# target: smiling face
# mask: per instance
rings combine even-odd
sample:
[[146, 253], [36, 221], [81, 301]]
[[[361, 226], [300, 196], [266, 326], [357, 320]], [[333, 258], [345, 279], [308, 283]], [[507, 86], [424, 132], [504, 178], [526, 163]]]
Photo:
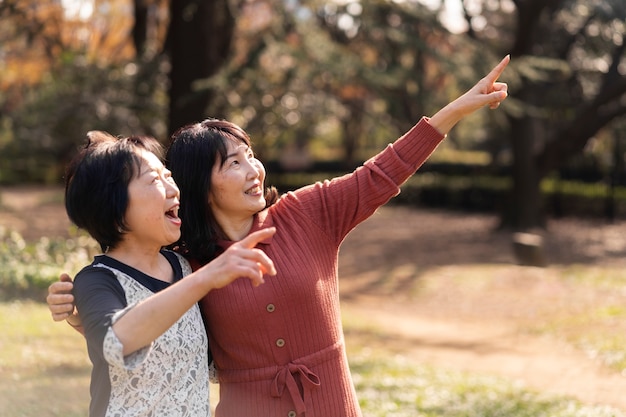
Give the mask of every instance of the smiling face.
[[264, 209], [266, 204], [264, 193], [265, 170], [261, 162], [255, 158], [251, 148], [245, 143], [232, 140], [226, 140], [227, 154], [224, 160], [219, 157], [212, 168], [211, 183], [209, 195], [209, 205], [217, 222], [223, 226], [227, 223], [252, 220], [253, 215]]
[[170, 171], [166, 169], [155, 154], [145, 151], [139, 151], [139, 156], [141, 163], [137, 171], [128, 185], [128, 203], [124, 217], [124, 221], [126, 228], [123, 239], [126, 243], [130, 242], [159, 248], [173, 243], [179, 239], [181, 222], [178, 216], [179, 198], [179, 191], [171, 175]]

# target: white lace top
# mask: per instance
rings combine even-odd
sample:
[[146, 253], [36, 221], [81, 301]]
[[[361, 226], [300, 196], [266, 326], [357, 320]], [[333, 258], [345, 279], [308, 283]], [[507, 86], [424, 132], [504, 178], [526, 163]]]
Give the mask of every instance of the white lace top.
[[[190, 309], [169, 329], [150, 345], [124, 358], [122, 351], [122, 345], [110, 326], [137, 303], [169, 285], [146, 275], [109, 257], [99, 255], [93, 263], [78, 274], [75, 280], [75, 294], [77, 306], [83, 319], [90, 357], [94, 367], [92, 374], [90, 416], [181, 416], [210, 416], [209, 391], [208, 342], [200, 311], [197, 305]], [[173, 252], [163, 251], [180, 279], [191, 272], [188, 262]]]

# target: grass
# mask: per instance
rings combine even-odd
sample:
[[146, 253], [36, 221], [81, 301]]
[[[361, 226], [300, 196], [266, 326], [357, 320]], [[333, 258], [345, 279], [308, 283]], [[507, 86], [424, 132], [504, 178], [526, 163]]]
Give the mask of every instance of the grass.
[[[626, 298], [626, 272], [621, 269], [575, 266], [570, 266], [561, 271], [562, 280], [568, 282], [581, 293], [586, 293], [586, 298], [591, 300], [587, 307], [556, 318], [537, 328], [539, 332], [547, 332], [555, 334], [569, 343], [586, 352], [589, 357], [598, 360], [611, 369], [626, 376], [626, 306], [624, 302]], [[585, 304], [583, 300], [579, 304]]]
[[[75, 271], [90, 260], [93, 244], [83, 236], [59, 241], [43, 238], [32, 244], [11, 231], [0, 228], [0, 301], [0, 356], [0, 417], [86, 416], [88, 411], [90, 367], [83, 337], [63, 323], [53, 323], [43, 302], [11, 300], [10, 294], [22, 290], [38, 295], [33, 299], [43, 301], [41, 294], [50, 282], [56, 280], [60, 271]], [[623, 417], [619, 411], [606, 407], [587, 407], [569, 399], [550, 397], [525, 389], [508, 380], [426, 367], [415, 363], [376, 344], [376, 349], [365, 340], [349, 341], [349, 357], [358, 393], [365, 417], [431, 417], [471, 417], [476, 416], [545, 417]], [[548, 275], [536, 278], [549, 288], [563, 288], [568, 305], [577, 307], [555, 315], [541, 315], [545, 319], [528, 331], [542, 334], [549, 333], [572, 344], [617, 372], [626, 373], [626, 272], [615, 269], [574, 265], [546, 270]], [[416, 280], [416, 287], [407, 289], [411, 295], [433, 299], [436, 294], [458, 295], [457, 299], [467, 299], [482, 293], [488, 287], [502, 285], [501, 265], [465, 266], [457, 276], [443, 273], [428, 279]], [[344, 315], [346, 334], [364, 332], [380, 338], [380, 329], [363, 317], [352, 317]], [[419, 270], [389, 270], [390, 274], [417, 274]], [[216, 405], [218, 386], [212, 386], [212, 401]], [[515, 276], [516, 280], [530, 280], [532, 276]]]
[[479, 376], [458, 372], [443, 371], [428, 367], [419, 367], [402, 357], [383, 358], [366, 350], [360, 354], [351, 356], [351, 361], [356, 386], [364, 413], [368, 417], [529, 417], [614, 417], [623, 416], [620, 411], [607, 407], [587, 407], [570, 399], [547, 396], [528, 390], [509, 381], [487, 376]]
[[[623, 417], [619, 411], [606, 407], [587, 407], [572, 400], [556, 397], [547, 397], [519, 386], [513, 382], [491, 377], [445, 371], [418, 365], [402, 356], [392, 355], [383, 350], [373, 350], [366, 346], [350, 346], [349, 355], [356, 387], [365, 417], [474, 417], [531, 417]], [[65, 324], [52, 322], [45, 304], [29, 301], [0, 302], [0, 414], [4, 417], [19, 417], [86, 416], [88, 408], [90, 366], [82, 337]], [[354, 326], [361, 326], [351, 319], [346, 324], [347, 333]]]
[[[0, 417], [86, 416], [88, 411], [90, 367], [83, 338], [65, 324], [52, 322], [46, 306], [40, 302], [10, 300], [13, 293], [36, 293], [39, 301], [49, 282], [56, 280], [60, 271], [74, 272], [89, 261], [94, 244], [82, 236], [60, 241], [43, 238], [36, 242], [25, 242], [23, 237], [0, 227], [0, 301], [0, 341]], [[437, 416], [442, 417], [527, 417], [625, 417], [620, 411], [602, 406], [588, 407], [570, 399], [548, 396], [527, 389], [508, 380], [423, 366], [380, 346], [373, 349], [366, 339], [355, 343], [352, 339], [348, 341], [350, 361], [356, 386], [365, 417]], [[590, 356], [626, 376], [626, 272], [614, 269], [571, 266], [556, 271], [556, 281], [569, 284], [567, 294], [573, 301], [569, 304], [582, 307], [542, 320], [531, 332], [554, 335], [585, 351]], [[449, 280], [462, 300], [482, 291], [484, 286], [500, 282], [503, 278], [496, 275], [498, 266], [481, 266], [464, 268], [462, 275], [426, 281], [434, 286], [410, 288], [412, 296], [425, 292], [427, 299], [438, 293], [450, 294], [448, 287], [444, 293], [438, 283]], [[364, 317], [347, 318], [345, 324], [346, 334], [364, 332], [376, 339], [381, 330]], [[585, 302], [584, 294], [599, 294], [601, 301]], [[394, 271], [389, 274], [417, 274], [416, 270]], [[212, 388], [213, 405], [217, 400], [218, 386]], [[581, 302], [576, 302], [571, 291], [575, 287]], [[468, 185], [462, 182], [455, 183], [460, 189]], [[570, 189], [561, 187], [560, 193], [568, 193]], [[593, 194], [591, 189], [581, 195]], [[553, 283], [543, 277], [543, 283]], [[473, 182], [482, 184], [480, 177]]]
[[40, 303], [14, 301], [0, 304], [0, 370], [0, 415], [8, 417], [48, 417], [59, 416], [70, 417], [87, 415], [89, 396], [90, 364], [87, 357], [85, 342], [81, 335], [71, 329], [64, 323], [53, 323], [45, 305]]

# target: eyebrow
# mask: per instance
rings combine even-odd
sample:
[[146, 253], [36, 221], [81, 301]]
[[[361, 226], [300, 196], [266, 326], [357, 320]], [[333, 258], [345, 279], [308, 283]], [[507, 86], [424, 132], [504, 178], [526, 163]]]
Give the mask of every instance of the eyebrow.
[[160, 170], [156, 167], [152, 166], [148, 164], [143, 164], [141, 165], [146, 165], [147, 168], [143, 171], [139, 171], [138, 176], [139, 177], [141, 177], [152, 172], [157, 172]]
[[245, 144], [242, 144], [237, 147], [237, 151], [230, 154], [227, 154], [225, 160], [238, 155], [240, 151], [241, 148], [245, 148], [245, 152], [247, 152], [251, 149], [250, 146], [246, 146]]

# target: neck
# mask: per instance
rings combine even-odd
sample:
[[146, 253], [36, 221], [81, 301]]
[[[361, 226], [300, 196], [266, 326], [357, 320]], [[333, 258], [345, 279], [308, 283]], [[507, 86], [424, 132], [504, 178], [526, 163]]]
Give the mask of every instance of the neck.
[[232, 219], [228, 219], [217, 221], [222, 231], [229, 240], [234, 241], [239, 241], [246, 237], [249, 233], [252, 228], [254, 217], [247, 217], [249, 218], [238, 220]]
[[173, 271], [167, 260], [160, 253], [160, 247], [156, 248], [148, 248], [139, 246], [124, 244], [123, 242], [115, 248], [107, 251], [106, 255], [116, 260], [132, 267], [154, 278], [167, 282], [172, 282], [173, 278]]

